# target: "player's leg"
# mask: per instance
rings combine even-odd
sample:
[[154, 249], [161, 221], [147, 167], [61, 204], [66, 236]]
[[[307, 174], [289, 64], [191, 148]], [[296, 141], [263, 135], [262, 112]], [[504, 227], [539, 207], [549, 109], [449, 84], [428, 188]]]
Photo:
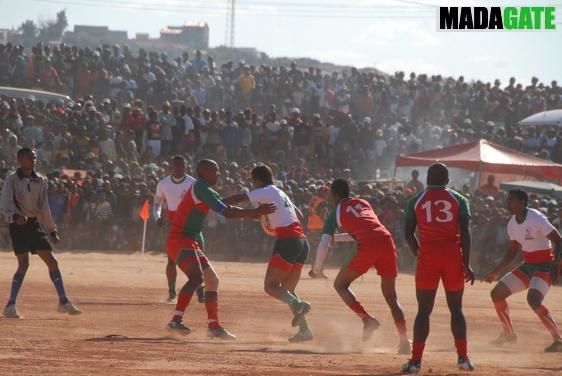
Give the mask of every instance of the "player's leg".
[[[297, 334], [289, 339], [289, 341], [294, 342], [299, 342], [308, 341], [313, 339], [313, 335], [308, 323], [306, 316], [301, 316], [293, 322], [293, 327], [298, 325], [299, 329]], [[300, 300], [298, 296], [295, 291], [301, 276], [302, 270], [304, 264], [300, 263], [296, 263], [293, 268], [286, 278], [282, 283], [282, 286], [295, 296], [296, 298]]]
[[176, 299], [177, 295], [176, 291], [177, 269], [176, 263], [174, 261], [170, 256], [167, 256], [166, 274], [168, 286], [169, 293], [168, 302], [172, 302]]
[[545, 349], [545, 352], [562, 352], [562, 339], [560, 331], [549, 311], [542, 303], [550, 287], [550, 272], [536, 272], [531, 279], [530, 286], [527, 295], [527, 301], [530, 307], [532, 308], [551, 335], [553, 339], [553, 343]]
[[68, 300], [66, 294], [62, 277], [57, 260], [54, 256], [51, 250], [37, 250], [36, 253], [46, 265], [48, 269], [50, 277], [56, 290], [59, 300], [59, 304], [58, 308], [59, 312], [64, 313], [75, 314], [79, 314], [82, 312]]
[[451, 329], [455, 342], [455, 346], [457, 350], [459, 368], [472, 371], [475, 368], [469, 359], [468, 354], [467, 327], [466, 320], [462, 310], [462, 302], [464, 291], [464, 289], [456, 291], [446, 291], [446, 298], [451, 317]]
[[168, 325], [168, 328], [182, 334], [190, 334], [190, 329], [184, 326], [183, 321], [184, 312], [189, 304], [196, 289], [199, 286], [203, 283], [203, 274], [201, 266], [195, 250], [183, 249], [178, 252], [176, 263], [188, 279], [179, 292], [174, 313], [172, 318]]
[[215, 338], [231, 340], [237, 339], [236, 337], [223, 328], [220, 324], [218, 312], [218, 298], [219, 278], [216, 272], [205, 256], [201, 253], [199, 258], [203, 271], [203, 278], [205, 286], [205, 305], [208, 317], [208, 333], [210, 337]]
[[399, 354], [409, 354], [411, 350], [410, 342], [408, 338], [405, 317], [403, 310], [398, 300], [395, 286], [396, 282], [396, 278], [386, 277], [381, 277], [381, 290], [386, 302], [389, 307], [399, 334], [400, 341], [399, 348]]
[[18, 265], [17, 269], [13, 277], [10, 293], [10, 297], [3, 313], [4, 316], [8, 318], [20, 318], [20, 315], [17, 309], [16, 304], [17, 297], [24, 280], [27, 271], [29, 267], [29, 255], [27, 251], [24, 253], [20, 253], [16, 254]]
[[351, 283], [361, 276], [365, 274], [368, 270], [375, 262], [373, 258], [375, 254], [375, 251], [370, 251], [358, 249], [349, 262], [340, 269], [333, 284], [334, 288], [340, 297], [344, 302], [363, 322], [364, 327], [363, 334], [363, 341], [368, 341], [374, 332], [380, 325], [378, 321], [370, 315], [367, 312], [350, 289]]
[[530, 281], [529, 277], [526, 273], [526, 267], [524, 263], [523, 265], [506, 274], [496, 285], [491, 292], [491, 296], [494, 306], [502, 325], [503, 330], [499, 337], [491, 343], [500, 346], [506, 343], [512, 343], [516, 342], [517, 338], [511, 319], [507, 298], [513, 294], [526, 290], [528, 288]]

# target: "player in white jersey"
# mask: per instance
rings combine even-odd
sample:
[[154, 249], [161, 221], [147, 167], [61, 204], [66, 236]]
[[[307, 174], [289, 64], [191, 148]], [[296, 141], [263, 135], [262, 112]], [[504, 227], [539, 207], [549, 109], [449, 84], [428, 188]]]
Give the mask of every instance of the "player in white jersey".
[[[487, 282], [492, 283], [502, 270], [512, 263], [520, 247], [522, 251], [524, 262], [502, 278], [492, 290], [491, 295], [494, 305], [503, 327], [503, 331], [493, 344], [498, 345], [516, 342], [517, 338], [512, 324], [506, 299], [512, 294], [527, 290], [527, 301], [551, 335], [554, 342], [546, 348], [544, 352], [562, 352], [562, 338], [558, 327], [547, 309], [542, 303], [551, 285], [556, 283], [559, 277], [560, 267], [560, 251], [562, 244], [562, 239], [559, 233], [542, 213], [534, 209], [527, 207], [528, 201], [528, 194], [521, 190], [514, 190], [509, 192], [507, 203], [512, 214], [507, 227], [510, 242], [507, 254], [497, 267], [483, 279]], [[556, 245], [553, 253], [552, 244]]]
[[[171, 174], [160, 180], [157, 185], [153, 203], [153, 215], [159, 227], [164, 226], [164, 217], [162, 214], [162, 207], [165, 204], [168, 223], [171, 223], [176, 210], [184, 195], [196, 180], [194, 178], [186, 174], [186, 162], [183, 156], [178, 155], [172, 158], [170, 169]], [[168, 257], [168, 262], [166, 268], [166, 273], [168, 284], [169, 293], [168, 302], [173, 302], [176, 298], [176, 282], [177, 276], [176, 263]], [[202, 285], [197, 291], [199, 303], [204, 301], [203, 297], [204, 291]]]
[[308, 257], [309, 251], [309, 245], [301, 224], [302, 214], [285, 193], [274, 185], [272, 169], [267, 166], [258, 166], [251, 171], [253, 190], [249, 193], [236, 195], [224, 200], [225, 204], [230, 205], [242, 202], [250, 202], [256, 205], [268, 203], [273, 203], [277, 208], [275, 212], [267, 216], [266, 220], [275, 233], [276, 240], [265, 278], [264, 287], [266, 293], [272, 297], [288, 304], [294, 316], [292, 326], [300, 326], [297, 334], [288, 340], [292, 342], [300, 342], [312, 340], [313, 336], [305, 316], [311, 310], [311, 306], [308, 302], [301, 300], [294, 292], [300, 279], [302, 269]]

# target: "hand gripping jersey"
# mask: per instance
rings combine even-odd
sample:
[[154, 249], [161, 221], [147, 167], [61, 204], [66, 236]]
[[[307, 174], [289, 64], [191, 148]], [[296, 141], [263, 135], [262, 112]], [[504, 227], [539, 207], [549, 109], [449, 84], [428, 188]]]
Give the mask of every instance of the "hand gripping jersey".
[[420, 249], [429, 246], [435, 246], [436, 243], [451, 244], [460, 244], [460, 236], [459, 219], [464, 216], [470, 218], [470, 212], [469, 205], [465, 197], [454, 191], [444, 187], [429, 187], [410, 200], [405, 215], [407, 219], [416, 220], [419, 232]]
[[518, 242], [521, 246], [523, 253], [524, 260], [528, 263], [536, 264], [537, 263], [546, 263], [554, 260], [551, 243], [547, 236], [555, 229], [544, 215], [535, 209], [528, 208], [526, 217], [523, 223], [518, 224], [514, 215], [510, 218], [507, 229], [510, 240]]
[[331, 211], [324, 225], [323, 234], [327, 234], [333, 236], [338, 227], [343, 229], [357, 241], [360, 247], [367, 245], [375, 239], [382, 237], [391, 237], [391, 235], [385, 227], [380, 222], [374, 211], [368, 202], [362, 199], [354, 198], [349, 198], [341, 201], [336, 208]]
[[273, 185], [267, 186], [253, 190], [247, 194], [249, 201], [256, 205], [271, 203], [276, 204], [276, 211], [266, 216], [268, 224], [274, 229], [276, 238], [305, 238], [304, 232], [296, 213], [295, 207], [288, 196], [280, 189]]
[[159, 181], [154, 198], [153, 213], [154, 218], [158, 219], [161, 215], [161, 210], [163, 202], [166, 202], [167, 215], [170, 222], [173, 220], [173, 216], [185, 194], [196, 180], [187, 174], [181, 181], [177, 182], [174, 181], [171, 175], [169, 175]]

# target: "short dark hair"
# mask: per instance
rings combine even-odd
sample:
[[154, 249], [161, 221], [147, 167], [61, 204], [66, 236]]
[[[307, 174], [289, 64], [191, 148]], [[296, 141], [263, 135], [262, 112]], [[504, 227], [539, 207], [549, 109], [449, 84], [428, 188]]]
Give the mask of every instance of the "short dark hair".
[[270, 185], [274, 184], [273, 177], [273, 173], [270, 167], [265, 165], [261, 165], [252, 169], [251, 174], [252, 178], [259, 180], [265, 184]]
[[436, 186], [447, 185], [449, 181], [449, 173], [447, 168], [444, 164], [440, 163], [436, 163], [429, 167], [427, 175], [427, 186]]
[[172, 161], [181, 161], [185, 163], [186, 161], [185, 157], [181, 155], [176, 155], [172, 157]]
[[529, 205], [528, 204], [529, 198], [527, 192], [521, 189], [515, 189], [509, 191], [509, 195], [512, 196], [518, 200], [524, 202], [525, 206]]
[[32, 149], [28, 148], [20, 148], [17, 153], [17, 157], [18, 159], [22, 158], [25, 154], [29, 154], [28, 153], [32, 154], [35, 152]]
[[331, 185], [331, 192], [334, 194], [340, 196], [338, 197], [346, 198], [350, 196], [350, 189], [348, 181], [344, 179], [340, 178], [338, 178], [333, 181]]

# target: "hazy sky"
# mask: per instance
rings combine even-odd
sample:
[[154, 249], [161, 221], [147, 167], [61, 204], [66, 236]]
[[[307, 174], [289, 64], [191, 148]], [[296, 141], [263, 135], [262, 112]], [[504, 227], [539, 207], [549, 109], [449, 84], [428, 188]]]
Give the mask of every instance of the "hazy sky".
[[[239, 47], [255, 47], [273, 56], [311, 57], [326, 61], [363, 67], [373, 66], [390, 73], [399, 70], [458, 76], [463, 75], [470, 79], [492, 80], [499, 77], [504, 83], [511, 75], [526, 83], [534, 74], [547, 83], [554, 79], [562, 83], [562, 0], [541, 0], [540, 4], [557, 5], [556, 19], [558, 30], [549, 32], [437, 32], [436, 5], [485, 5], [490, 6], [513, 5], [527, 6], [537, 4], [534, 0], [488, 1], [392, 0], [237, 0], [235, 45]], [[210, 46], [225, 44], [226, 5], [229, 0], [0, 0], [2, 11], [0, 18], [0, 28], [18, 27], [25, 19], [41, 20], [53, 17], [57, 11], [66, 8], [71, 29], [74, 24], [106, 25], [113, 29], [128, 30], [130, 39], [137, 32], [148, 32], [154, 38], [165, 25], [178, 25], [188, 21], [202, 21], [210, 24]]]

